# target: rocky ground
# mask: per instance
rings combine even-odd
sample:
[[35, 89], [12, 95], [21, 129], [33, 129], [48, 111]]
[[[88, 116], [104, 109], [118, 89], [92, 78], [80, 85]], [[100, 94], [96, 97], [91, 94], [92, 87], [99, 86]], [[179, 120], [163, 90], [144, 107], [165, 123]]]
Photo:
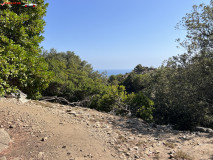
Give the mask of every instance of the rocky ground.
[[[46, 102], [36, 101], [29, 101], [23, 104], [15, 99], [0, 98], [0, 127], [8, 133], [11, 139], [8, 149], [0, 150], [0, 160], [147, 160], [160, 159], [164, 160], [168, 159], [205, 160], [209, 160], [213, 159], [213, 134], [209, 131], [211, 133], [191, 132], [182, 132], [173, 130], [167, 126], [159, 126], [147, 124], [142, 120], [134, 118], [121, 117], [99, 112], [91, 109], [78, 107], [72, 107], [64, 105]], [[0, 147], [1, 145], [1, 131], [0, 133]]]

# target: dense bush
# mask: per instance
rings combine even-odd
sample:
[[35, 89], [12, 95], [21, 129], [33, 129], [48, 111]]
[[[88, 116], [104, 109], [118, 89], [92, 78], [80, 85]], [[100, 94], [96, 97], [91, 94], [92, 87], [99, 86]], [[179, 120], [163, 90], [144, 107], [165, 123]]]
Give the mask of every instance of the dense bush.
[[129, 94], [127, 100], [127, 104], [129, 104], [130, 108], [132, 114], [145, 120], [149, 122], [153, 121], [153, 114], [154, 106], [154, 102], [148, 98], [140, 91], [140, 92], [135, 94], [133, 93]]
[[121, 85], [114, 85], [110, 86], [105, 86], [104, 90], [102, 87], [102, 93], [94, 96], [92, 98], [92, 102], [90, 107], [102, 111], [110, 112], [111, 111], [116, 114], [124, 114], [128, 113], [128, 111], [133, 115], [131, 116], [136, 116], [141, 118], [149, 122], [153, 120], [153, 114], [152, 112], [154, 108], [153, 105], [155, 104], [141, 92], [137, 93], [138, 94], [130, 93], [132, 94], [127, 94], [125, 90], [125, 87]]
[[125, 91], [125, 87], [123, 86], [115, 85], [111, 85], [113, 86], [104, 86], [99, 94], [93, 96], [91, 100], [92, 102], [90, 107], [102, 111], [111, 112], [109, 111], [114, 111], [115, 113], [119, 113], [123, 108], [127, 109], [125, 105], [125, 102], [127, 98], [127, 95]]
[[154, 119], [157, 123], [162, 124], [172, 124], [175, 128], [183, 130], [187, 130], [192, 129], [199, 125], [210, 127], [213, 127], [213, 107], [212, 109], [213, 101], [213, 81], [212, 83], [213, 75], [213, 53], [211, 52], [202, 51], [194, 56], [190, 56], [186, 54], [174, 57], [168, 60], [166, 64], [155, 71], [151, 73], [147, 76], [146, 86], [143, 90], [144, 93], [152, 99], [154, 100], [155, 105], [154, 115]]
[[132, 93], [133, 92], [137, 93], [141, 91], [142, 90], [147, 87], [147, 81], [146, 83], [149, 73], [151, 73], [157, 69], [150, 67], [144, 67], [140, 64], [138, 64], [133, 70], [133, 71], [123, 77], [126, 77], [120, 81], [119, 85], [120, 84], [125, 86], [128, 93]]
[[76, 55], [72, 52], [68, 51], [65, 53], [63, 52], [57, 53], [55, 49], [51, 49], [50, 53], [46, 52], [42, 55], [44, 56], [46, 61], [49, 65], [49, 70], [53, 72], [54, 73], [54, 77], [51, 81], [49, 86], [43, 93], [43, 95], [56, 96], [60, 96], [65, 98], [70, 101], [79, 101], [84, 99], [89, 96], [99, 93], [101, 89], [101, 85], [105, 84], [107, 80], [105, 76], [93, 71], [92, 66], [85, 61], [82, 61], [79, 56]]
[[43, 39], [42, 33], [43, 33], [45, 23], [43, 17], [46, 12], [47, 3], [46, 5], [43, 0], [38, 1], [38, 7], [32, 8], [17, 7], [17, 5], [12, 5], [6, 4], [1, 6], [0, 17], [0, 96], [15, 91], [16, 89], [20, 89], [28, 95], [28, 98], [36, 98], [40, 97], [41, 91], [47, 87], [51, 76], [49, 72], [47, 72], [47, 65], [43, 58], [40, 56], [41, 50], [39, 46]]
[[114, 85], [121, 85], [125, 79], [125, 75], [119, 74], [117, 75], [113, 75], [109, 76], [108, 81], [109, 84]]

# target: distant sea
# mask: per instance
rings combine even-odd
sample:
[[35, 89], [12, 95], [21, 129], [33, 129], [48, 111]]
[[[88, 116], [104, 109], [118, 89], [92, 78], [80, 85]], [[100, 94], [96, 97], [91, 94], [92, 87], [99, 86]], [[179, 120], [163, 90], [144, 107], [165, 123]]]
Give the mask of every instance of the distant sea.
[[106, 70], [102, 69], [100, 70], [96, 70], [100, 72], [100, 73], [105, 72], [106, 72], [106, 75], [109, 76], [113, 75], [122, 74], [128, 73], [132, 71], [132, 69], [123, 69], [119, 70], [115, 69], [104, 69]]

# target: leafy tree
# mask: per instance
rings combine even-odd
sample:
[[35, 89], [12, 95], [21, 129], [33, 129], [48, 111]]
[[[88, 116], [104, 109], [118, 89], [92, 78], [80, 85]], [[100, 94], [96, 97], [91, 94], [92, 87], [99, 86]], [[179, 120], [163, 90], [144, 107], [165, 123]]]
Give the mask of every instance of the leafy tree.
[[70, 101], [77, 101], [85, 99], [85, 98], [93, 95], [99, 93], [101, 88], [100, 85], [105, 84], [106, 84], [106, 80], [105, 76], [93, 71], [92, 66], [85, 61], [82, 61], [79, 56], [75, 55], [75, 53], [70, 51], [65, 52], [67, 53], [61, 52], [58, 53], [55, 49], [51, 49], [49, 54], [47, 50], [43, 55], [45, 59], [49, 66], [49, 70], [53, 72], [54, 73], [54, 77], [51, 82], [49, 86], [43, 93], [43, 95], [54, 96], [61, 96], [69, 100]]
[[212, 18], [213, 12], [213, 1], [211, 0], [209, 5], [201, 4], [199, 6], [195, 5], [194, 4], [193, 9], [191, 13], [187, 13], [185, 17], [182, 18], [181, 22], [177, 24], [177, 28], [179, 29], [183, 29], [187, 30], [187, 34], [185, 40], [181, 42], [180, 39], [177, 39], [178, 42], [180, 42], [180, 45], [186, 48], [190, 54], [194, 53], [196, 50], [196, 53], [203, 49], [212, 49], [213, 45], [213, 32], [212, 28], [213, 24], [213, 16]]
[[144, 67], [140, 64], [138, 64], [133, 70], [132, 72], [136, 74], [145, 74], [154, 70], [156, 69], [152, 67]]
[[119, 74], [117, 75], [111, 75], [108, 79], [108, 83], [110, 83], [112, 85], [121, 85], [125, 79], [125, 75]]
[[44, 60], [40, 55], [41, 51], [41, 47], [39, 45], [44, 38], [41, 34], [44, 30], [45, 23], [43, 19], [45, 15], [47, 6], [44, 2], [44, 0], [40, 0], [36, 8], [30, 7], [26, 8], [19, 5], [14, 5], [6, 4], [0, 7], [0, 71], [0, 95], [4, 95], [5, 93], [9, 93], [17, 89], [20, 89], [27, 94], [29, 98], [39, 98], [41, 91], [47, 87], [51, 76], [49, 72], [47, 72], [48, 67]]
[[149, 76], [152, 72], [156, 70], [155, 68], [151, 67], [144, 67], [140, 64], [138, 64], [133, 70], [133, 71], [128, 74], [124, 76], [123, 80], [118, 84], [120, 84], [125, 86], [128, 93], [132, 93], [133, 92], [137, 93], [148, 87], [147, 85], [150, 85], [147, 82]]
[[141, 64], [139, 64], [134, 68], [133, 72], [137, 74], [141, 74], [144, 70], [144, 69]]
[[[213, 90], [212, 79], [213, 68], [212, 64], [213, 60], [213, 53], [211, 52], [207, 53], [206, 51], [202, 51], [195, 56], [191, 58], [184, 55], [180, 55], [179, 57], [175, 57], [169, 60], [167, 64], [168, 68], [169, 66], [173, 72], [169, 78], [169, 83], [168, 83], [170, 90], [170, 96], [168, 96], [170, 99], [169, 103], [174, 114], [170, 115], [171, 119], [169, 120], [179, 128], [187, 129], [190, 128], [194, 128], [195, 126], [205, 124], [211, 127], [213, 120], [212, 113], [212, 104], [213, 104], [211, 91]], [[212, 122], [207, 122], [205, 117], [209, 117]], [[175, 117], [181, 117], [178, 122], [175, 121]], [[187, 61], [191, 62], [188, 64], [184, 63]]]
[[121, 84], [125, 86], [128, 93], [137, 92], [141, 91], [143, 88], [142, 79], [143, 75], [139, 75], [131, 72], [123, 82], [123, 83]]

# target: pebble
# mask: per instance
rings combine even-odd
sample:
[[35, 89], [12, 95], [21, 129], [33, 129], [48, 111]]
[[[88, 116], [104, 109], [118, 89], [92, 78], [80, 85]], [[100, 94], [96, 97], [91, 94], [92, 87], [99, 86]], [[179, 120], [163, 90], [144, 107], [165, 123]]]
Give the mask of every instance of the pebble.
[[141, 158], [137, 155], [133, 156], [137, 159]]
[[46, 141], [48, 138], [49, 137], [44, 137], [40, 140], [42, 141]]
[[128, 156], [130, 156], [130, 153], [128, 152], [125, 154]]
[[134, 147], [133, 148], [133, 149], [138, 150], [138, 147], [136, 146]]
[[169, 159], [175, 158], [174, 157], [174, 155], [172, 154], [170, 154]]

